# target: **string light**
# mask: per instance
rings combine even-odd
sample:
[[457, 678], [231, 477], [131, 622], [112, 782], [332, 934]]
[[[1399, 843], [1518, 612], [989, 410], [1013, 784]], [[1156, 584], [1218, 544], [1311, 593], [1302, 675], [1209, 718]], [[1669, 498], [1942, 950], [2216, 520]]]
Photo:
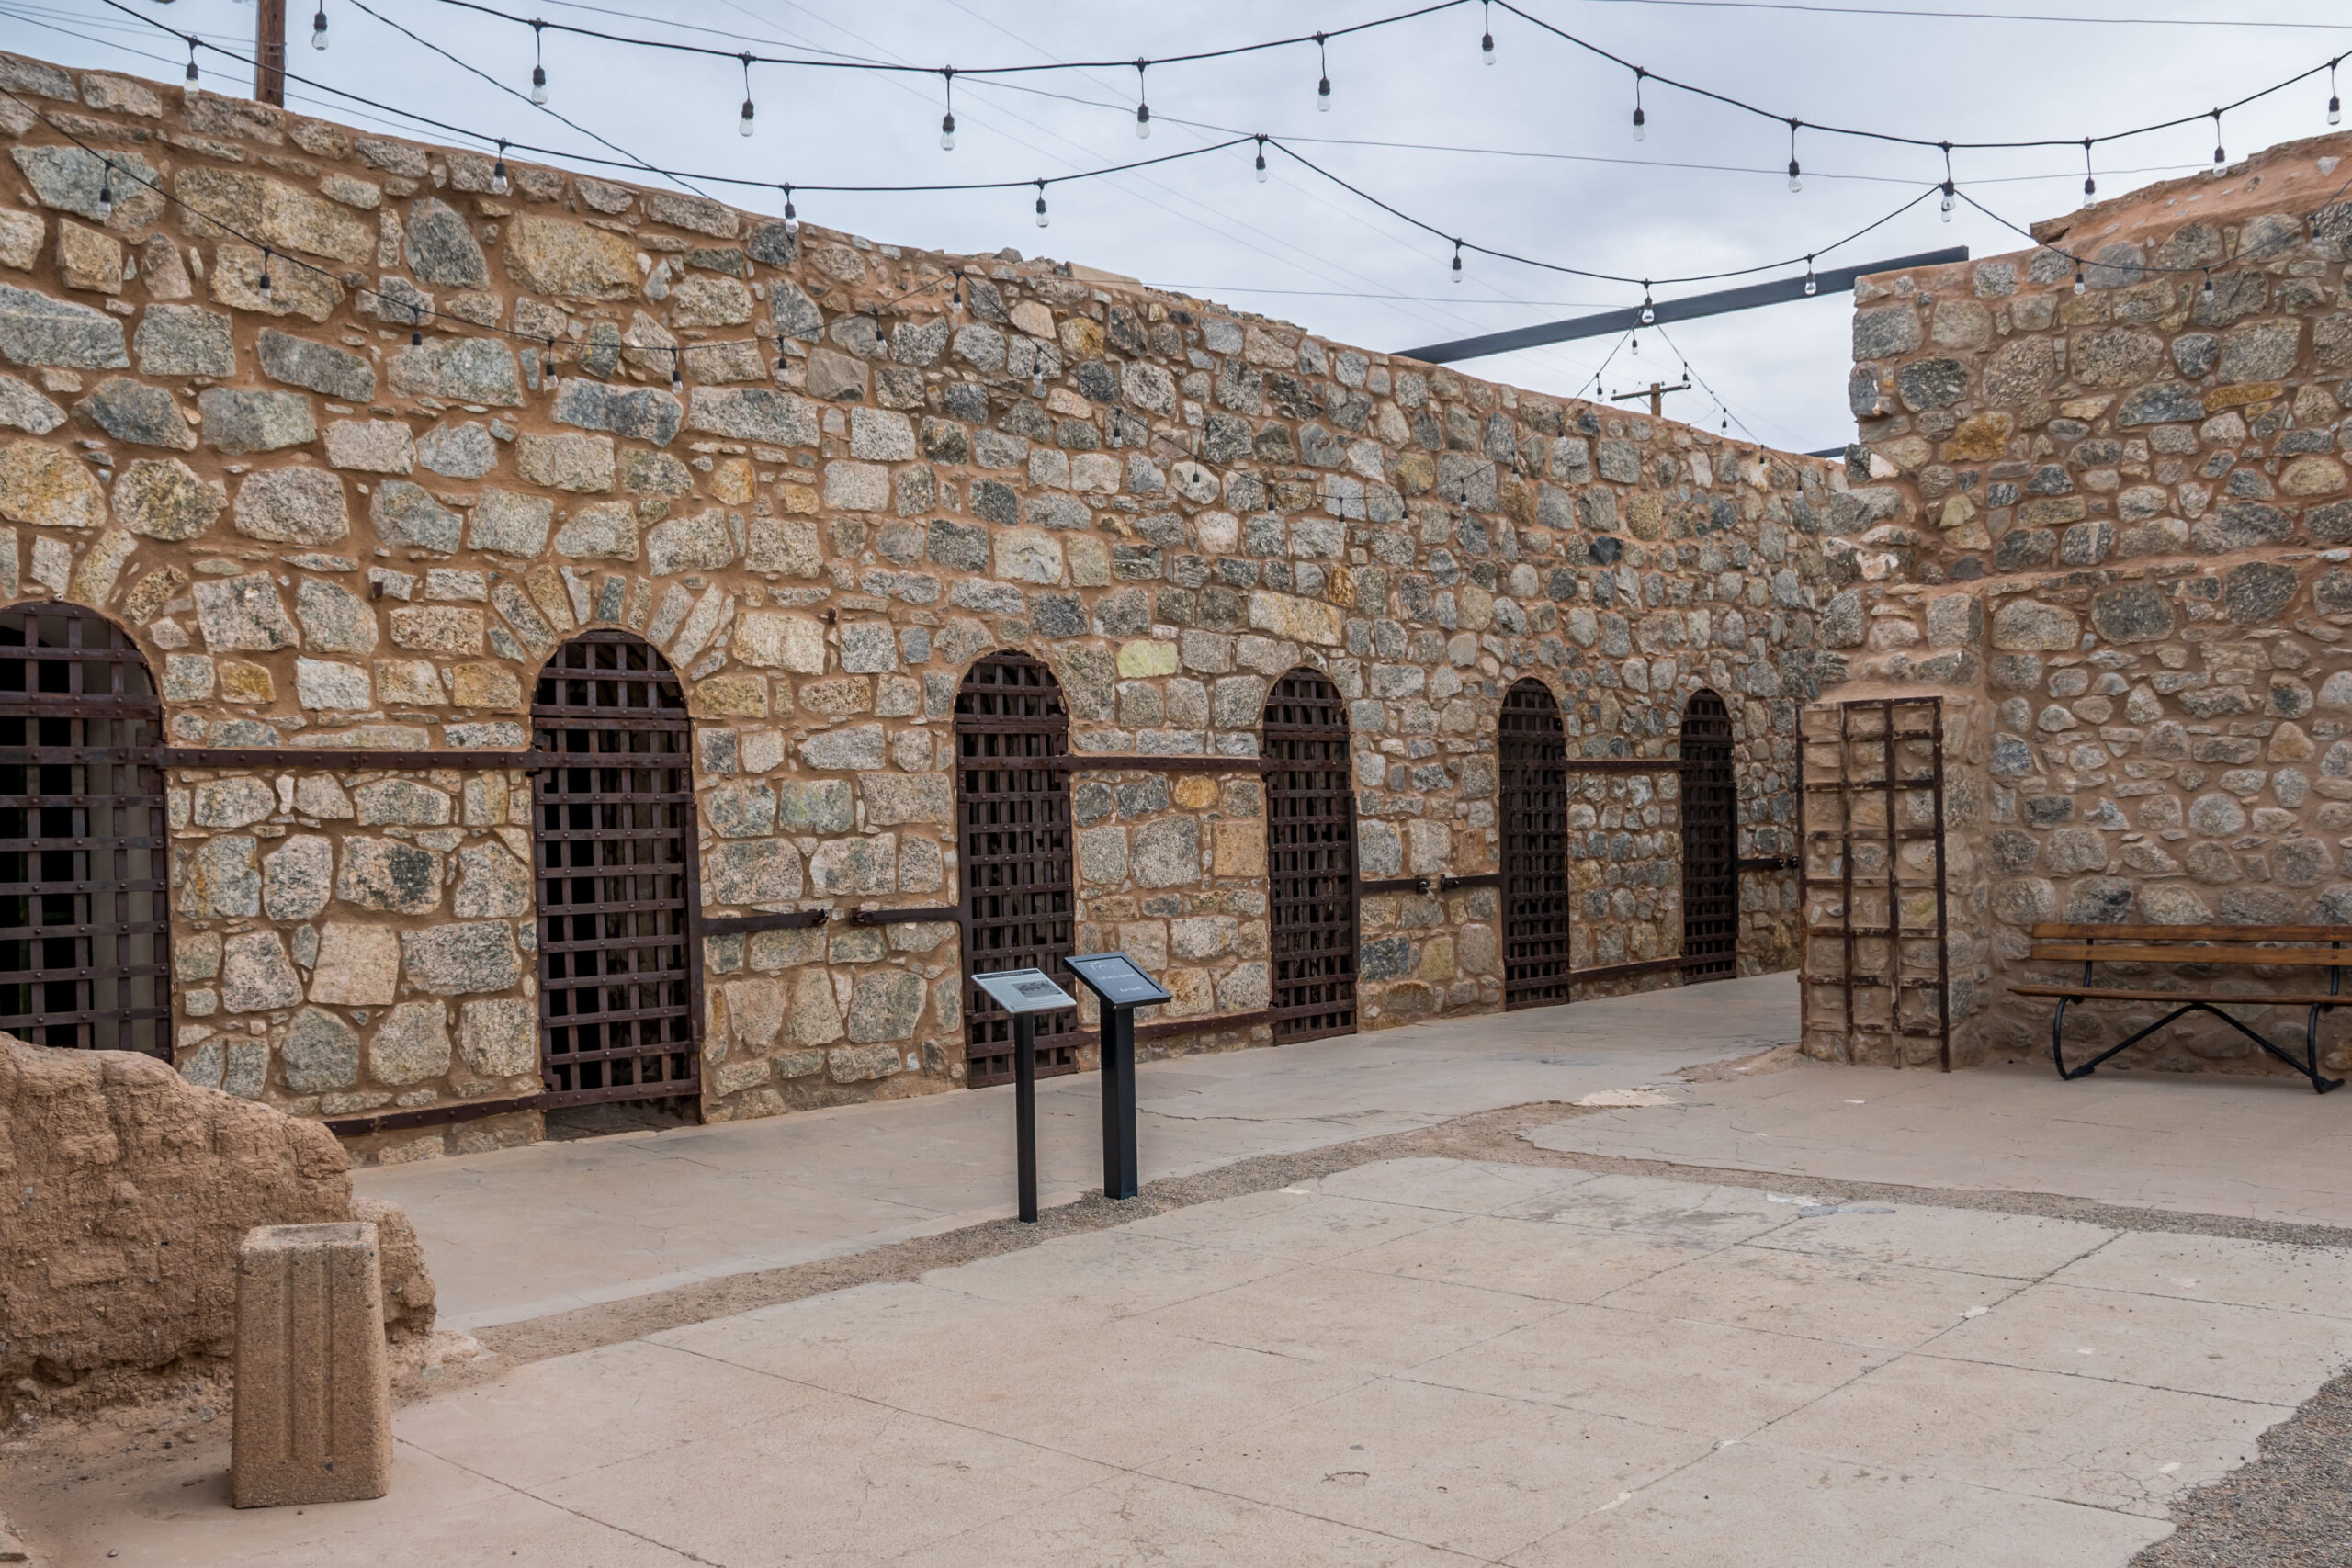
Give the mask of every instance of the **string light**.
[[2078, 258], [2075, 264], [2073, 292], [2077, 295], [2083, 295], [2086, 289], [2086, 281], [2082, 263]]
[[2201, 293], [2203, 302], [2210, 306], [2215, 296], [2210, 269], [2206, 269], [2203, 278]]
[[551, 396], [558, 391], [559, 375], [556, 359], [555, 340], [551, 337], [546, 338], [544, 383], [547, 390]]
[[511, 188], [509, 173], [503, 155], [508, 144], [503, 138], [498, 142], [498, 152], [492, 175], [491, 188], [492, 194], [502, 196], [508, 195]]
[[1268, 181], [1268, 168], [1264, 152], [1267, 138], [1261, 134], [1256, 138], [1258, 146], [1254, 164], [1256, 181], [1262, 184]]
[[113, 195], [111, 187], [112, 165], [110, 158], [104, 160], [101, 187], [97, 199], [98, 216], [102, 221], [109, 218], [113, 209]]
[[322, 0], [315, 11], [311, 31], [311, 47], [316, 51], [324, 51], [328, 47], [328, 23]]
[[2330, 95], [2327, 107], [2327, 123], [2332, 126], [2339, 124], [2341, 119], [2341, 103], [2336, 89], [2336, 69], [2341, 57], [2329, 62], [2329, 74]]
[[1451, 265], [1453, 282], [1458, 286], [1463, 281], [1464, 272], [1462, 251], [1462, 243], [1458, 238], [1454, 243], [1454, 251]]
[[683, 387], [683, 381], [680, 362], [681, 350], [673, 345], [671, 349], [673, 359], [672, 374], [670, 378], [671, 388], [673, 393], [680, 391]]
[[738, 134], [748, 139], [754, 133], [755, 107], [752, 96], [749, 72], [753, 57], [746, 51], [741, 56], [744, 87], [744, 96], [739, 118]]
[[1791, 157], [1788, 164], [1788, 188], [1792, 194], [1801, 193], [1803, 188], [1800, 165], [1797, 155], [1797, 134], [1802, 123], [1799, 119], [1792, 118], [1789, 120], [1790, 133]]
[[2092, 157], [2093, 139], [2086, 137], [2083, 141], [2086, 173], [2084, 186], [2085, 204], [2088, 205], [2096, 196], [2097, 185], [2092, 169]]
[[1646, 119], [1642, 93], [1642, 83], [1648, 73], [1645, 68], [1634, 67], [1635, 102], [1632, 118], [1634, 139], [1637, 141], [1646, 141]]
[[1313, 37], [1317, 47], [1320, 73], [1317, 90], [1317, 108], [1319, 112], [1329, 112], [1331, 106], [1331, 85], [1328, 71], [1328, 51], [1325, 34], [1318, 31]]
[[2213, 153], [2213, 172], [2218, 174], [2225, 164], [2226, 159], [2224, 149], [2222, 143], [2222, 109], [2216, 108], [2211, 111], [2211, 117], [2213, 122], [2216, 143]]
[[1050, 222], [1045, 193], [1046, 182], [1041, 178], [1035, 182], [1037, 193], [1035, 204], [1035, 223], [1038, 228], [1043, 229], [1048, 227]]
[[1495, 42], [1491, 30], [1491, 0], [1482, 0], [1485, 20], [1485, 30], [1480, 42], [1484, 64], [1491, 68], [1497, 62]]
[[1805, 258], [1806, 269], [1804, 284], [1804, 293], [1810, 298], [1817, 294], [1818, 284], [1814, 268], [1814, 256], [1809, 254]]
[[199, 81], [199, 73], [196, 57], [196, 53], [199, 40], [195, 35], [186, 35], [186, 40], [188, 50], [188, 57], [184, 79], [191, 85]]
[[1953, 181], [1949, 178], [1942, 182], [1939, 207], [1940, 221], [1947, 223], [1951, 222], [1956, 202], [1956, 186]]
[[531, 23], [534, 32], [535, 62], [531, 76], [530, 100], [535, 105], [545, 106], [548, 100], [546, 72], [543, 62], [543, 35], [546, 22], [535, 19]]
[[1656, 316], [1649, 281], [1644, 280], [1644, 299], [1640, 312], [1639, 321], [1645, 325], [1655, 323]]
[[270, 247], [264, 246], [262, 260], [257, 284], [259, 293], [266, 298], [271, 294], [272, 283], [269, 268], [270, 262], [274, 254]]
[[955, 68], [951, 66], [942, 69], [944, 92], [944, 112], [941, 122], [940, 145], [943, 151], [953, 151], [956, 145], [956, 122], [952, 107], [952, 96]]
[[788, 236], [797, 237], [801, 226], [791, 195], [793, 187], [788, 182], [779, 187], [785, 197], [784, 214], [786, 230]]
[[421, 325], [423, 317], [421, 308], [412, 303], [409, 308], [412, 321], [411, 346], [415, 347], [421, 346], [423, 342]]
[[1139, 58], [1134, 63], [1138, 74], [1138, 103], [1136, 114], [1136, 134], [1138, 139], [1148, 139], [1150, 134], [1150, 113], [1146, 90], [1145, 74], [1148, 62]]

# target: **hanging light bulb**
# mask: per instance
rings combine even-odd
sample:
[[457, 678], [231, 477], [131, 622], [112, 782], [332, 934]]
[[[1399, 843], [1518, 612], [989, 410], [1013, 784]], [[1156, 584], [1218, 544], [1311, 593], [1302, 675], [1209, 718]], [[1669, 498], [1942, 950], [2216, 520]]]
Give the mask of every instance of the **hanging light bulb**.
[[498, 154], [493, 165], [490, 187], [492, 194], [502, 196], [509, 194], [511, 187], [509, 173], [503, 158], [503, 151], [508, 143], [502, 138], [498, 142]]
[[559, 391], [559, 373], [556, 359], [555, 340], [550, 337], [546, 340], [544, 383], [545, 389], [551, 397]]
[[1953, 182], [1948, 179], [1942, 184], [1942, 194], [1939, 203], [1940, 220], [1947, 223], [1951, 223], [1956, 202], [1956, 188]]
[[1791, 155], [1788, 166], [1788, 188], [1792, 194], [1801, 193], [1803, 189], [1801, 168], [1797, 156], [1796, 139], [1801, 121], [1792, 118], [1789, 122], [1791, 132]]
[[2222, 109], [2217, 108], [2210, 112], [2213, 121], [2216, 144], [2213, 153], [2213, 172], [2219, 174], [2226, 162], [2226, 155], [2222, 142], [2221, 125]]
[[193, 84], [198, 82], [199, 74], [196, 55], [198, 40], [195, 35], [187, 35], [186, 39], [189, 52], [184, 79], [188, 83]]
[[956, 122], [952, 108], [952, 93], [955, 70], [952, 66], [942, 69], [945, 92], [944, 102], [945, 110], [941, 124], [940, 145], [943, 151], [953, 151], [956, 145]]
[[1484, 64], [1491, 68], [1496, 62], [1495, 42], [1491, 30], [1491, 0], [1482, 0], [1485, 11], [1485, 30], [1480, 42]]
[[1035, 182], [1038, 193], [1035, 203], [1035, 223], [1041, 229], [1048, 227], [1050, 222], [1045, 193], [1046, 183], [1042, 178]]
[[785, 225], [787, 235], [797, 237], [800, 231], [801, 224], [791, 198], [792, 186], [787, 183], [780, 187], [786, 197], [784, 210]]
[[1258, 148], [1254, 162], [1255, 176], [1258, 183], [1266, 183], [1268, 179], [1268, 168], [1264, 153], [1264, 149], [1267, 138], [1261, 134], [1257, 137]]
[[266, 246], [263, 251], [261, 265], [257, 281], [258, 292], [266, 298], [271, 294], [272, 283], [269, 268], [270, 262], [274, 253], [270, 248]]
[[1453, 282], [1458, 286], [1463, 280], [1464, 271], [1462, 254], [1462, 242], [1457, 239], [1454, 243], [1454, 251], [1451, 265]]
[[1649, 284], [1645, 281], [1644, 285], [1645, 290], [1645, 298], [1641, 308], [1639, 319], [1644, 325], [1653, 324], [1656, 320], [1656, 314], [1651, 296]]
[[752, 96], [749, 71], [752, 57], [747, 51], [741, 54], [745, 95], [740, 113], [738, 130], [741, 136], [747, 138], [754, 133], [755, 107]]
[[776, 339], [776, 347], [777, 358], [775, 367], [779, 373], [786, 371], [789, 364], [785, 346], [786, 341], [780, 334]]
[[1313, 37], [1317, 45], [1320, 72], [1317, 91], [1317, 108], [1319, 112], [1329, 112], [1331, 106], [1331, 85], [1328, 71], [1328, 53], [1325, 33], [1317, 32]]
[[1148, 139], [1150, 134], [1150, 111], [1146, 96], [1144, 77], [1148, 62], [1139, 59], [1134, 63], [1138, 73], [1138, 103], [1136, 114], [1136, 133], [1138, 139]]
[[314, 14], [311, 34], [311, 47], [316, 51], [324, 51], [328, 47], [328, 24], [322, 0]]
[[680, 365], [680, 350], [674, 346], [672, 350], [673, 357], [672, 374], [670, 378], [671, 388], [673, 393], [682, 389], [683, 381]]
[[548, 100], [546, 72], [543, 62], [543, 21], [533, 20], [534, 32], [535, 62], [531, 77], [530, 101], [536, 105], [545, 106]]
[[114, 205], [111, 185], [112, 165], [110, 158], [104, 160], [101, 187], [97, 199], [98, 217], [103, 221], [111, 216]]
[[1646, 118], [1642, 98], [1642, 83], [1647, 73], [1645, 68], [1635, 67], [1635, 96], [1636, 100], [1632, 118], [1634, 139], [1637, 141], [1646, 141]]
[[1810, 298], [1817, 294], [1818, 283], [1814, 271], [1813, 257], [1809, 254], [1806, 258], [1807, 267], [1804, 284], [1804, 293]]
[[2073, 292], [2079, 296], [2086, 291], [2086, 281], [2083, 265], [2078, 259], [2075, 267], [2073, 287]]
[[2214, 297], [2214, 290], [2209, 269], [2204, 275], [2201, 292], [2203, 303], [2210, 306]]
[[2083, 141], [2086, 163], [2086, 177], [2084, 183], [2085, 204], [2088, 205], [2096, 196], [2097, 185], [2091, 164], [2093, 140], [2086, 136]]
[[2330, 96], [2327, 107], [2327, 123], [2332, 126], [2339, 124], [2341, 119], [2341, 103], [2337, 95], [2335, 74], [2339, 60], [2331, 60], [2329, 67], [2330, 76]]

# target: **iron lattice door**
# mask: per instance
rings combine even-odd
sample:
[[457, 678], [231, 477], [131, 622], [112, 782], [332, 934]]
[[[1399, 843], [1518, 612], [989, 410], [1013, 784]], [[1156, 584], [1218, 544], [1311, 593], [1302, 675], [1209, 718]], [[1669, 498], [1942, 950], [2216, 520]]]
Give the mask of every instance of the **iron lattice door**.
[[162, 713], [146, 662], [122, 630], [102, 615], [75, 605], [23, 605], [0, 615], [0, 1029], [39, 1045], [135, 1051], [170, 1060], [169, 947], [165, 864], [167, 824], [161, 768]]
[[[1042, 661], [1010, 650], [984, 657], [968, 671], [956, 698], [956, 720], [965, 955], [964, 995], [967, 1087], [978, 1088], [1013, 1081], [1013, 1020], [972, 981], [975, 975], [1035, 966], [1070, 988], [1062, 962], [1073, 950], [1074, 887], [1069, 789], [1067, 767], [1069, 718], [1057, 681]], [[1074, 1072], [1082, 1038], [1074, 1009], [1038, 1019], [1034, 1063], [1039, 1077]]]
[[1503, 815], [1502, 844], [1507, 1010], [1569, 1000], [1570, 899], [1564, 729], [1556, 701], [1544, 682], [1531, 678], [1517, 682], [1505, 695], [1498, 732]]
[[1732, 766], [1732, 733], [1727, 709], [1718, 694], [1703, 688], [1690, 697], [1680, 728], [1682, 898], [1684, 921], [1682, 977], [1686, 983], [1736, 976], [1738, 930], [1738, 889], [1736, 865], [1736, 786]]
[[1263, 711], [1263, 751], [1270, 763], [1266, 794], [1274, 1037], [1279, 1043], [1356, 1032], [1357, 924], [1355, 904], [1356, 859], [1349, 734], [1341, 696], [1329, 678], [1312, 671], [1294, 670], [1276, 682]]
[[535, 774], [535, 840], [540, 896], [539, 999], [545, 1105], [699, 1097], [700, 956], [694, 931], [696, 883], [689, 722], [678, 680], [659, 651], [623, 632], [591, 632], [560, 649], [540, 674], [533, 706], [536, 748], [567, 759]]

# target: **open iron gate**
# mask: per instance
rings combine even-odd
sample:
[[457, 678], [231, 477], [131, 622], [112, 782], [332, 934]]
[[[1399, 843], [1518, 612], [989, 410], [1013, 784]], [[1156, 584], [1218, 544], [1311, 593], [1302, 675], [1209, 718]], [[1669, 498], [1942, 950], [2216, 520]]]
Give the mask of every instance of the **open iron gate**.
[[[1025, 654], [1002, 650], [978, 660], [963, 681], [956, 702], [960, 873], [963, 890], [964, 993], [967, 1088], [1013, 1081], [1012, 1019], [974, 983], [975, 975], [1033, 966], [1069, 986], [1062, 962], [1074, 949], [1074, 876], [1069, 779], [1067, 767], [1069, 716], [1057, 682], [1044, 663]], [[1073, 1009], [1038, 1019], [1034, 1061], [1039, 1077], [1076, 1072], [1082, 1035]]]
[[1806, 708], [1801, 719], [1799, 793], [1804, 932], [1804, 1012], [1806, 1035], [1835, 1059], [1951, 1067], [1941, 698], [1862, 699]]
[[692, 929], [698, 897], [689, 722], [679, 681], [659, 650], [626, 632], [597, 630], [562, 645], [540, 673], [532, 707], [536, 749], [566, 759], [535, 774], [535, 841], [539, 884], [539, 1002], [544, 1106], [699, 1097], [700, 952]]
[[1319, 672], [1298, 668], [1277, 680], [1263, 708], [1263, 751], [1271, 765], [1265, 775], [1274, 1037], [1279, 1043], [1356, 1032], [1357, 915], [1353, 784], [1345, 707], [1336, 685]]
[[96, 612], [67, 604], [23, 604], [0, 615], [0, 1029], [44, 1046], [127, 1050], [171, 1060], [165, 803], [161, 768], [162, 713], [147, 664], [123, 630]]
[[1718, 694], [1702, 688], [1689, 698], [1680, 729], [1680, 806], [1683, 916], [1682, 976], [1685, 984], [1736, 976], [1739, 923], [1737, 863], [1737, 799], [1732, 760], [1732, 731], [1727, 709]]
[[1499, 720], [1498, 738], [1503, 817], [1503, 901], [1507, 1010], [1564, 1002], [1570, 998], [1570, 892], [1564, 727], [1556, 700], [1544, 682], [1528, 677], [1518, 682], [1507, 692]]

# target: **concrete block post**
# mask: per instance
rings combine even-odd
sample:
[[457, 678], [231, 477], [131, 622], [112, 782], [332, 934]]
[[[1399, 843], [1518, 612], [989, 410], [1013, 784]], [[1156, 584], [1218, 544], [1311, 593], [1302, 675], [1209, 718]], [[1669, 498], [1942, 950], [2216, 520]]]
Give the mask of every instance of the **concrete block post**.
[[347, 1223], [255, 1227], [245, 1235], [239, 1253], [232, 1496], [238, 1508], [379, 1498], [388, 1491], [390, 1463], [390, 1389], [377, 1232], [373, 1223]]

